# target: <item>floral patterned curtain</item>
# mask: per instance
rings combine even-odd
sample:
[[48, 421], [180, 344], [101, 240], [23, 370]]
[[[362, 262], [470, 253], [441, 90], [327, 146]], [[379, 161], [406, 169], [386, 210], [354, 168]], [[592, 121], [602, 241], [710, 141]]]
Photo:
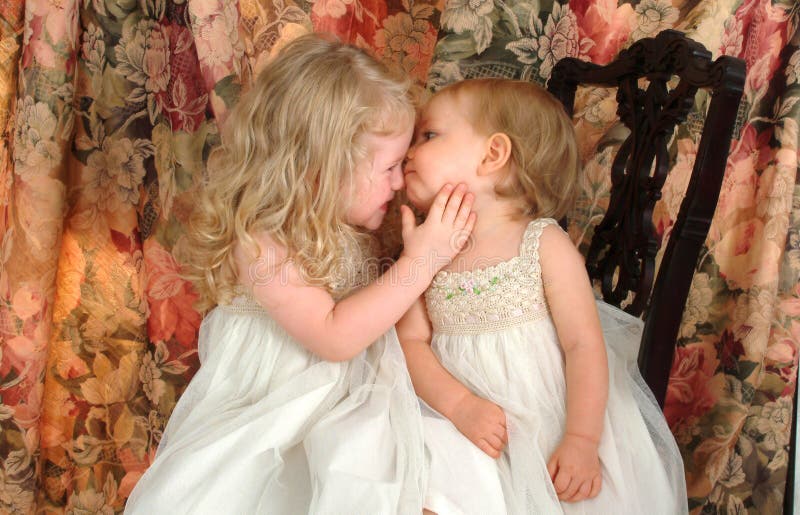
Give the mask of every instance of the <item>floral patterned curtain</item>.
[[[545, 82], [556, 59], [572, 55], [604, 64], [634, 41], [670, 27], [682, 30], [718, 55], [739, 55], [749, 66], [738, 139], [734, 142], [717, 213], [689, 296], [665, 411], [684, 454], [692, 511], [779, 513], [784, 491], [800, 329], [800, 230], [800, 191], [796, 191], [800, 74], [798, 6], [790, 1], [581, 0], [568, 2], [505, 0], [414, 2], [410, 0], [138, 0], [9, 0], [0, 4], [0, 387], [0, 512], [114, 512], [122, 510], [127, 496], [151, 460], [167, 418], [197, 366], [196, 335], [201, 318], [191, 307], [196, 295], [178, 273], [184, 228], [209, 153], [219, 145], [219, 124], [269, 56], [295, 35], [311, 31], [333, 32], [433, 88], [464, 77], [499, 75]], [[570, 229], [577, 242], [586, 238], [607, 200], [610, 157], [618, 137], [613, 94], [589, 89], [580, 95], [576, 119], [587, 169], [587, 180]], [[675, 162], [656, 216], [660, 232], [667, 238], [696, 152], [698, 132], [690, 123], [671, 143]], [[701, 122], [705, 100], [700, 97], [694, 118]]]

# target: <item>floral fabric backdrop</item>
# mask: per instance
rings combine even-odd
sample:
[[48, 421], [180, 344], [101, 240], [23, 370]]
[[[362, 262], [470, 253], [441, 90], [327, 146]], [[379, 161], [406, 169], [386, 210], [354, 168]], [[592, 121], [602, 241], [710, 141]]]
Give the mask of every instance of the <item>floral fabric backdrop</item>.
[[[152, 458], [167, 418], [197, 366], [196, 335], [201, 319], [192, 306], [196, 294], [178, 274], [184, 227], [209, 154], [219, 143], [219, 124], [267, 59], [288, 40], [308, 31], [326, 31], [373, 51], [381, 59], [433, 89], [462, 78], [491, 75], [546, 82], [557, 59], [570, 55], [604, 64], [636, 40], [670, 27], [682, 30], [718, 55], [743, 57], [749, 67], [745, 95], [717, 212], [692, 285], [673, 368], [665, 412], [683, 453], [693, 513], [778, 513], [783, 500], [800, 330], [800, 192], [797, 188], [800, 63], [797, 4], [788, 0], [640, 0], [582, 0], [560, 3], [544, 0], [360, 0], [31, 0], [0, 3], [0, 308], [0, 512], [118, 512]], [[617, 137], [614, 95], [605, 90], [584, 90], [578, 98], [576, 118], [587, 172], [583, 196], [573, 215], [570, 230], [576, 241], [586, 240], [608, 199], [608, 168]], [[697, 150], [697, 124], [689, 124], [672, 140], [673, 169], [655, 215], [659, 232], [668, 237]], [[694, 118], [701, 121], [707, 99], [700, 97]]]

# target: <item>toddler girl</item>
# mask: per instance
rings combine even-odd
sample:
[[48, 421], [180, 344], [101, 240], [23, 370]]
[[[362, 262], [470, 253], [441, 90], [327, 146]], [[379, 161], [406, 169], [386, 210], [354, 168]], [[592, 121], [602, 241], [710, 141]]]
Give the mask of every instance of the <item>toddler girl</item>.
[[130, 496], [126, 509], [128, 513], [420, 513], [424, 486], [422, 429], [418, 406], [392, 326], [426, 288], [435, 273], [461, 249], [459, 233], [468, 234], [475, 221], [464, 186], [442, 188], [425, 222], [417, 227], [407, 206], [403, 212], [404, 254], [382, 277], [366, 285], [377, 273], [377, 264], [370, 260], [368, 230], [379, 228], [393, 194], [403, 186], [401, 167], [412, 134], [414, 112], [408, 98], [408, 83], [393, 79], [377, 61], [355, 48], [310, 35], [290, 43], [269, 63], [229, 117], [220, 164], [210, 169], [188, 232], [188, 268], [206, 308], [216, 305], [205, 317], [198, 337], [201, 366], [171, 415], [154, 460]]
[[415, 389], [430, 409], [424, 409], [425, 442], [430, 454], [430, 483], [424, 507], [437, 513], [512, 514], [671, 514], [687, 512], [681, 456], [663, 417], [636, 370], [635, 359], [641, 331], [639, 320], [594, 299], [581, 255], [554, 219], [562, 217], [573, 203], [579, 181], [579, 158], [573, 128], [560, 103], [537, 84], [506, 80], [482, 79], [454, 84], [436, 93], [422, 111], [404, 171], [408, 198], [422, 211], [429, 209], [441, 184], [464, 181], [475, 196], [473, 209], [478, 216], [470, 245], [436, 276], [423, 298], [396, 325]]

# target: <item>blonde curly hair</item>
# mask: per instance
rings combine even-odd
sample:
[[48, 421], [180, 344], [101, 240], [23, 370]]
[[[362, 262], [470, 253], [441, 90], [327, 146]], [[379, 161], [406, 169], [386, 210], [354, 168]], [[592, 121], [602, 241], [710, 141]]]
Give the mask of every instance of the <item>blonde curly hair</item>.
[[495, 78], [467, 79], [450, 85], [435, 93], [435, 97], [449, 95], [463, 101], [466, 113], [474, 128], [487, 136], [497, 132], [505, 133], [511, 140], [511, 168], [514, 173], [495, 187], [497, 196], [520, 199], [524, 206], [522, 216], [562, 218], [573, 205], [578, 194], [581, 169], [579, 152], [574, 127], [562, 104], [541, 86], [530, 82]]
[[358, 48], [314, 34], [303, 36], [286, 45], [262, 71], [231, 113], [224, 130], [221, 147], [209, 169], [190, 220], [185, 249], [184, 275], [194, 283], [199, 294], [198, 308], [204, 311], [216, 304], [226, 304], [236, 294], [239, 280], [233, 254], [238, 243], [257, 260], [260, 251], [253, 235], [265, 233], [288, 251], [288, 256], [306, 281], [334, 291], [340, 279], [342, 264], [353, 259], [353, 249], [364, 249], [371, 236], [346, 223], [344, 218], [354, 185], [354, 175], [359, 164], [370, 158], [364, 135], [390, 135], [408, 127], [415, 120], [407, 80], [392, 75], [386, 67]]

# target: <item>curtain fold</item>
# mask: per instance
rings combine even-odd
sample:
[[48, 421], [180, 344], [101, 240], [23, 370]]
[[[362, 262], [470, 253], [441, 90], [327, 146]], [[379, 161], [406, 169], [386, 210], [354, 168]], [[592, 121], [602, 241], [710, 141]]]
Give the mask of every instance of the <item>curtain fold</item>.
[[[715, 57], [725, 54], [743, 58], [748, 66], [745, 96], [717, 211], [691, 288], [671, 377], [665, 412], [683, 453], [692, 512], [778, 513], [783, 500], [800, 330], [800, 190], [797, 185], [800, 78], [799, 8], [791, 1], [574, 0], [569, 2], [508, 0], [241, 0], [234, 2], [219, 0], [7, 0], [0, 9], [0, 299], [0, 512], [117, 512], [151, 460], [170, 412], [197, 368], [196, 337], [201, 318], [192, 307], [196, 294], [179, 273], [186, 223], [210, 156], [220, 143], [219, 126], [271, 54], [299, 34], [323, 30], [372, 51], [387, 64], [431, 89], [465, 78], [492, 75], [546, 82], [556, 60], [569, 55], [605, 64], [636, 40], [673, 27], [705, 45]], [[589, 89], [579, 91], [575, 117], [587, 177], [571, 219], [570, 234], [584, 246], [607, 203], [611, 154], [623, 137], [612, 91]], [[672, 169], [654, 216], [659, 233], [668, 239], [696, 152], [700, 123], [691, 123], [676, 134], [671, 146]], [[701, 95], [689, 121], [702, 122], [708, 99]]]

